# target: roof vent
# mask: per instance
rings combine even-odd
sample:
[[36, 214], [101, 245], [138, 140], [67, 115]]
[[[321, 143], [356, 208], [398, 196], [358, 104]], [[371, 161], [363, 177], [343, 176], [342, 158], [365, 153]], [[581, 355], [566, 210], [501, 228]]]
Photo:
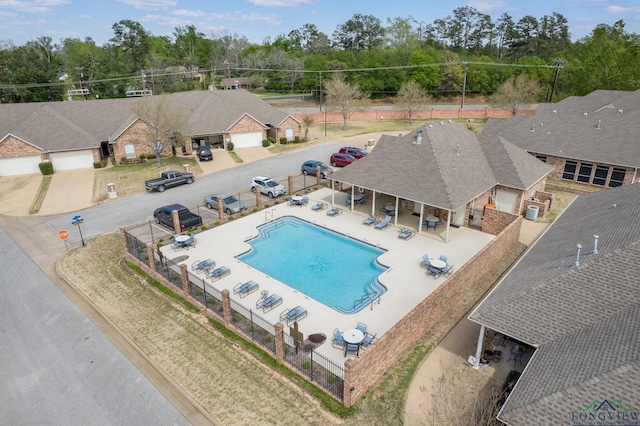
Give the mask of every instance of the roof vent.
[[459, 156], [460, 154], [460, 145], [457, 145], [456, 151], [456, 155]]
[[540, 123], [540, 126], [543, 127], [543, 123]]
[[589, 113], [585, 112], [583, 114], [585, 117], [589, 115], [587, 114]]
[[557, 110], [555, 109], [551, 111], [555, 114], [557, 113]]
[[618, 109], [618, 111], [617, 112], [621, 114], [623, 113], [623, 109]]
[[535, 125], [532, 125], [530, 129], [530, 130], [532, 133], [535, 132]]
[[613, 209], [617, 208], [617, 204], [615, 203], [611, 205], [612, 210]]
[[422, 136], [422, 131], [420, 128], [417, 133], [415, 139], [414, 144], [421, 144]]
[[443, 121], [438, 122], [441, 123], [439, 124], [443, 126], [444, 124], [444, 122]]
[[573, 267], [578, 267], [579, 265], [579, 259], [582, 246], [581, 244], [577, 244], [576, 247], [577, 248], [576, 255], [576, 259], [574, 263], [573, 262]]
[[599, 235], [593, 235], [594, 239], [594, 247], [592, 253], [593, 254], [598, 254], [598, 243]]
[[430, 127], [428, 128], [433, 128], [433, 125], [431, 124], [427, 125]]
[[447, 121], [450, 123], [454, 122], [450, 119]]
[[598, 120], [597, 124], [596, 124], [595, 128], [599, 130], [601, 127], [601, 120]]

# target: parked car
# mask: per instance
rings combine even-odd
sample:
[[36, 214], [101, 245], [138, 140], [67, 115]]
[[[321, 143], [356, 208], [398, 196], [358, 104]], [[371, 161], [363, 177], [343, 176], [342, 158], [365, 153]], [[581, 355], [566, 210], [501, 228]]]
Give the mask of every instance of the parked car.
[[233, 196], [228, 194], [214, 194], [204, 198], [204, 202], [206, 206], [210, 209], [218, 210], [218, 199], [222, 199], [223, 211], [228, 215], [246, 210], [247, 210], [247, 205]]
[[202, 218], [199, 216], [193, 213], [184, 206], [179, 204], [173, 204], [158, 208], [155, 210], [153, 215], [156, 223], [161, 224], [170, 229], [174, 230], [173, 215], [173, 210], [177, 210], [180, 224], [180, 229], [183, 231], [190, 228], [202, 225]]
[[349, 154], [339, 153], [335, 153], [331, 155], [330, 160], [330, 164], [335, 167], [336, 166], [344, 167], [356, 161], [355, 157]]
[[361, 148], [353, 147], [342, 147], [339, 151], [339, 153], [342, 153], [351, 155], [357, 159], [359, 159], [367, 155], [367, 151]]
[[251, 189], [254, 194], [258, 188], [261, 193], [267, 195], [271, 198], [274, 198], [281, 195], [285, 195], [287, 192], [285, 187], [273, 179], [268, 177], [260, 176], [253, 178], [251, 182]]
[[301, 172], [305, 175], [309, 175], [316, 176], [317, 166], [320, 166], [320, 173], [322, 179], [326, 179], [326, 177], [334, 171], [331, 168], [322, 162], [315, 160], [307, 160], [302, 164], [301, 168]]
[[209, 147], [205, 146], [198, 146], [196, 150], [196, 153], [200, 161], [212, 161], [212, 153]]
[[183, 173], [175, 171], [166, 171], [161, 173], [161, 177], [145, 181], [145, 189], [150, 192], [154, 191], [163, 192], [167, 188], [184, 184], [190, 184], [194, 182], [195, 178], [192, 173]]

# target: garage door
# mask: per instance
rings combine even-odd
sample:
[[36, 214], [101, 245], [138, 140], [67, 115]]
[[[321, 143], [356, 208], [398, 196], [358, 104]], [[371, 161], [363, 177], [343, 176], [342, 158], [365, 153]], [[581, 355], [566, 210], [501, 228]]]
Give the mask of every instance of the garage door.
[[505, 211], [511, 213], [515, 212], [516, 201], [517, 203], [518, 194], [510, 191], [498, 190], [496, 194], [496, 207], [498, 210]]
[[41, 159], [40, 154], [35, 156], [29, 156], [0, 159], [0, 176], [11, 176], [27, 174], [41, 173], [39, 166]]
[[234, 144], [234, 148], [240, 148], [251, 147], [262, 146], [262, 132], [249, 132], [245, 133], [235, 133], [231, 135], [231, 140]]
[[92, 168], [94, 160], [91, 150], [86, 150], [82, 151], [74, 151], [58, 153], [50, 153], [50, 159], [56, 171], [86, 168]]

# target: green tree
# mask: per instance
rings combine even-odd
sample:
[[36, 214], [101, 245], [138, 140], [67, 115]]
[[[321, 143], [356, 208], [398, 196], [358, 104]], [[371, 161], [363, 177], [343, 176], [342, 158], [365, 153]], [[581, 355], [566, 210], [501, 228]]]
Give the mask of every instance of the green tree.
[[149, 35], [141, 24], [131, 20], [125, 19], [113, 24], [112, 28], [115, 36], [109, 40], [123, 51], [123, 58], [126, 62], [127, 66], [129, 72], [136, 72], [144, 68], [147, 61], [150, 48], [149, 39]]
[[371, 15], [364, 15], [357, 13], [350, 19], [337, 27], [333, 34], [334, 43], [339, 47], [345, 50], [359, 51], [383, 45], [384, 29], [379, 19]]

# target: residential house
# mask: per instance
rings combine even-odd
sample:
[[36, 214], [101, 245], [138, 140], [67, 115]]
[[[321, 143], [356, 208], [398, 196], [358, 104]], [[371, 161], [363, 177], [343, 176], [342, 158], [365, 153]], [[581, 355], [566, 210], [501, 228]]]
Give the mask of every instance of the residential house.
[[552, 195], [544, 192], [546, 175], [552, 170], [550, 166], [537, 160], [504, 138], [487, 134], [478, 134], [450, 120], [424, 126], [406, 135], [395, 136], [383, 135], [370, 154], [330, 175], [330, 179], [341, 184], [364, 189], [372, 200], [372, 213], [376, 213], [376, 195], [391, 195], [400, 209], [416, 216], [416, 226], [421, 232], [424, 215], [434, 214], [453, 226], [471, 226], [474, 222], [490, 233], [489, 224], [480, 221], [487, 207], [516, 215], [524, 213], [532, 199], [547, 209], [552, 201]]
[[[0, 104], [0, 176], [39, 173], [39, 162], [52, 161], [55, 170], [61, 170], [91, 167], [102, 158], [113, 155], [117, 162], [139, 158], [140, 154], [152, 155], [151, 137], [145, 123], [131, 112], [132, 103], [140, 102], [140, 98], [124, 98], [118, 99], [17, 104]], [[184, 153], [190, 154], [194, 146], [207, 145], [224, 150], [230, 141], [237, 148], [260, 146], [266, 137], [294, 139], [301, 136], [302, 124], [292, 116], [274, 108], [254, 95], [244, 90], [185, 92], [168, 95], [171, 106], [187, 112], [187, 128], [183, 133], [192, 140], [184, 148]], [[174, 152], [168, 143], [162, 155], [170, 155]], [[159, 98], [150, 96], [151, 101]]]
[[632, 92], [597, 90], [584, 97], [570, 97], [554, 104], [541, 104], [534, 115], [519, 115], [507, 120], [489, 119], [482, 133], [501, 136], [553, 167], [550, 177], [600, 187], [614, 187], [639, 181], [638, 170], [640, 166], [640, 145], [636, 143], [640, 138], [640, 89]]
[[593, 424], [637, 424], [640, 407], [640, 289], [638, 277], [640, 273], [640, 221], [636, 218], [640, 207], [640, 185], [627, 185], [579, 196], [544, 233], [469, 316], [470, 320], [481, 324], [481, 341], [487, 329], [495, 331], [530, 346], [533, 354], [497, 418], [510, 425]]

